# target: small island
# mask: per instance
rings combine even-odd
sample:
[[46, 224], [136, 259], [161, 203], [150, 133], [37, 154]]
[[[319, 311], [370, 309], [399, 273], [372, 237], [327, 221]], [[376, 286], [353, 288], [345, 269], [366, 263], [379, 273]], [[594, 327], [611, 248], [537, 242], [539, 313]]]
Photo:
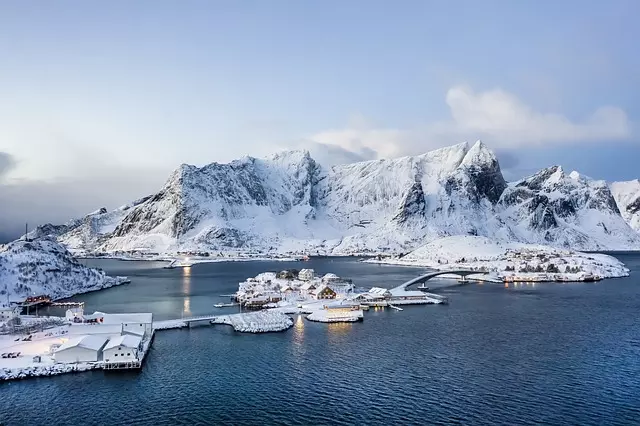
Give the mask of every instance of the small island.
[[479, 236], [452, 236], [433, 241], [403, 256], [385, 257], [380, 256], [364, 261], [374, 263], [426, 267], [444, 271], [455, 269], [465, 269], [488, 273], [485, 277], [473, 276], [474, 279], [510, 282], [574, 282], [597, 281], [602, 279], [629, 276], [629, 270], [622, 262], [611, 256], [598, 253], [587, 253], [566, 249], [555, 248], [543, 245], [502, 242]]
[[311, 321], [324, 322], [350, 322], [361, 321], [364, 317], [363, 312], [371, 307], [388, 307], [402, 311], [399, 305], [430, 304], [445, 304], [448, 300], [442, 296], [417, 290], [407, 290], [405, 285], [389, 289], [378, 287], [367, 289], [357, 288], [351, 280], [342, 278], [332, 273], [316, 276], [314, 269], [303, 269], [299, 270], [285, 270], [278, 273], [266, 272], [240, 283], [238, 291], [233, 295], [236, 302], [246, 309], [265, 309], [269, 312], [279, 312], [287, 314], [308, 314], [307, 319]]

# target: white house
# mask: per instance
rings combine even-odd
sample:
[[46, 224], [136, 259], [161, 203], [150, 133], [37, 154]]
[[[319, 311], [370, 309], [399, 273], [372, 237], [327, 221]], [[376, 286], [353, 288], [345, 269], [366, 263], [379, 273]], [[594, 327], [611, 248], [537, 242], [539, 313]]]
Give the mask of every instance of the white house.
[[372, 287], [368, 292], [370, 296], [375, 299], [387, 299], [391, 298], [392, 294], [388, 289], [379, 287]]
[[304, 281], [310, 281], [314, 279], [314, 270], [312, 269], [301, 269], [299, 273], [298, 274], [298, 279]]
[[82, 321], [84, 317], [83, 307], [82, 306], [78, 306], [76, 307], [72, 307], [66, 311], [65, 316], [66, 320], [69, 321]]
[[322, 281], [326, 283], [334, 282], [337, 281], [341, 281], [341, 278], [335, 274], [333, 273], [327, 273], [322, 277]]
[[134, 361], [138, 360], [138, 353], [140, 349], [141, 339], [139, 336], [129, 335], [121, 335], [123, 336], [112, 337], [104, 347], [103, 350], [103, 358], [105, 362], [121, 362]]
[[54, 353], [54, 358], [56, 363], [97, 362], [100, 358], [101, 350], [109, 338], [97, 335], [85, 335], [72, 338], [62, 344]]
[[18, 308], [16, 307], [12, 307], [4, 305], [0, 307], [0, 323], [4, 323], [18, 316], [19, 315]]
[[312, 282], [307, 282], [301, 286], [300, 287], [301, 292], [305, 292], [309, 293], [316, 289], [316, 287], [314, 283]]

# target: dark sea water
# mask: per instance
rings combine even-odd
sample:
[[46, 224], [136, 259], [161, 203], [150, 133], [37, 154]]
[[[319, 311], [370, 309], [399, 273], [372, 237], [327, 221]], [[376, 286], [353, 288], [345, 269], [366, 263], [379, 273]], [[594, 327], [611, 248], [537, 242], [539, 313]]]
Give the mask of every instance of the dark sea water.
[[[236, 333], [228, 325], [158, 332], [141, 372], [112, 373], [98, 371], [0, 383], [0, 425], [73, 425], [273, 424], [298, 425], [337, 424], [576, 424], [640, 424], [640, 254], [618, 254], [632, 270], [631, 277], [592, 283], [526, 285], [506, 288], [501, 284], [474, 284], [439, 289], [450, 298], [449, 306], [411, 306], [401, 310], [369, 310], [360, 324], [318, 324], [296, 317], [294, 328], [282, 333], [255, 335]], [[188, 272], [179, 269], [167, 270], [148, 262], [86, 261], [91, 265], [132, 278], [131, 284], [73, 298], [85, 301], [87, 311], [126, 312], [151, 311], [158, 320], [218, 312], [212, 304], [227, 300], [218, 296], [235, 291], [238, 282], [263, 271], [305, 266], [351, 278], [360, 286], [394, 286], [421, 273], [421, 269], [361, 264], [351, 259], [316, 259], [308, 263], [256, 262], [196, 265]], [[453, 282], [442, 280], [432, 282], [432, 287], [449, 285]]]

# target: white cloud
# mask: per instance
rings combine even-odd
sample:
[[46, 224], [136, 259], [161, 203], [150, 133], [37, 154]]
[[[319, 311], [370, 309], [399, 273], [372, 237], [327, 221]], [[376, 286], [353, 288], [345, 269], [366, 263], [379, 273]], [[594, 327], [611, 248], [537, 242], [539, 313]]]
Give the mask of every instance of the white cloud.
[[346, 128], [320, 132], [310, 137], [311, 141], [322, 144], [337, 146], [356, 153], [364, 149], [374, 150], [379, 158], [386, 158], [420, 153], [435, 148], [467, 140], [484, 139], [491, 147], [508, 149], [524, 146], [628, 139], [631, 135], [631, 126], [625, 112], [618, 107], [604, 106], [596, 109], [594, 113], [580, 121], [573, 121], [563, 115], [536, 111], [512, 94], [499, 89], [476, 93], [468, 87], [456, 86], [448, 90], [445, 99], [450, 111], [451, 119], [444, 121], [428, 123], [420, 128], [412, 129], [402, 129], [382, 128], [361, 121], [355, 125], [350, 125]]

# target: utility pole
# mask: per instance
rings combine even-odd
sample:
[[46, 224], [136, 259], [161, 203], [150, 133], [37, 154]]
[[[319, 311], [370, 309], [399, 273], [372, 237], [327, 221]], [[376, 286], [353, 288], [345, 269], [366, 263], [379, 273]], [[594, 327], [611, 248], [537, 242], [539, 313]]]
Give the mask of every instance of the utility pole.
[[26, 242], [30, 241], [28, 239], [28, 222], [26, 222], [25, 225], [25, 240]]

